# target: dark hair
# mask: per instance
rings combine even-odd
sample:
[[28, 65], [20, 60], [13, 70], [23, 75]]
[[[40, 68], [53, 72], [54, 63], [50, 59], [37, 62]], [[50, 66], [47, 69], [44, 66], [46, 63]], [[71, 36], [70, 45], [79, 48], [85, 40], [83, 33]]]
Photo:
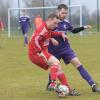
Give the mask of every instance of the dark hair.
[[68, 10], [68, 6], [64, 4], [62, 4], [58, 5], [58, 8], [56, 9], [61, 10], [63, 8], [67, 10]]
[[59, 19], [58, 15], [56, 13], [52, 13], [48, 15], [48, 19], [51, 18], [52, 19], [56, 18]]

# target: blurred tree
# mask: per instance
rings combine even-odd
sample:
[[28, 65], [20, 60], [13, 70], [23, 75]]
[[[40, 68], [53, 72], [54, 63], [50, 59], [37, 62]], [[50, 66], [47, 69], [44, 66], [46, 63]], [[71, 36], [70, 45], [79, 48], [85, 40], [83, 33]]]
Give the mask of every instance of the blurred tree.
[[28, 0], [24, 0], [22, 1], [26, 3], [24, 4], [28, 7], [37, 7], [50, 6], [55, 6], [61, 3], [63, 3], [67, 0], [30, 0], [30, 3]]
[[27, 1], [29, 0], [23, 0], [23, 2], [24, 2], [26, 7], [39, 7], [43, 6], [43, 0], [33, 0]]
[[[59, 4], [64, 2], [66, 0], [30, 0], [30, 2], [27, 0], [23, 0], [24, 4], [25, 2], [25, 7], [40, 7], [53, 6], [57, 6]], [[29, 15], [33, 16], [33, 20], [35, 16], [39, 14], [42, 15], [40, 16], [44, 18], [42, 19], [46, 19], [46, 17], [48, 14], [48, 12], [52, 12], [53, 10], [54, 9], [50, 10], [51, 9], [47, 10], [49, 9], [37, 9], [39, 10], [28, 11]], [[33, 14], [35, 15], [32, 15]]]
[[[80, 11], [79, 7], [71, 7], [71, 22], [75, 27], [80, 25]], [[90, 15], [89, 16], [89, 11], [87, 7], [88, 6], [83, 5], [82, 8], [82, 25], [84, 25], [88, 24]]]
[[[90, 21], [91, 19], [92, 24], [96, 25], [97, 13], [95, 9], [91, 14]], [[99, 14], [99, 16], [100, 16], [100, 15]]]
[[44, 0], [45, 2], [45, 6], [56, 6], [62, 3], [65, 3], [65, 0], [51, 0], [47, 1], [49, 0]]
[[90, 24], [89, 23], [89, 18], [90, 16], [89, 11], [87, 7], [88, 6], [83, 5], [82, 8], [82, 18], [83, 22], [82, 25]]
[[[98, 28], [97, 27], [97, 11], [95, 10], [93, 11], [92, 12], [90, 15], [89, 21], [90, 23], [93, 27], [96, 32]], [[100, 20], [100, 10], [99, 12], [99, 16], [98, 14]]]

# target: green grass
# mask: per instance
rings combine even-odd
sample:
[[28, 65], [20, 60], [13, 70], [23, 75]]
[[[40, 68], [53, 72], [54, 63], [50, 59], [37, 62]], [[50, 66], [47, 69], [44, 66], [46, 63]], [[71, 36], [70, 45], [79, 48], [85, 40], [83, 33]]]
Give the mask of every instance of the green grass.
[[[42, 70], [35, 65], [30, 62], [28, 58], [27, 52], [27, 48], [23, 46], [23, 37], [19, 37], [7, 38], [7, 36], [2, 34], [0, 34], [0, 100], [57, 100], [59, 99], [55, 93], [53, 92], [49, 92], [45, 90], [47, 82], [48, 74], [48, 72], [43, 70]], [[89, 34], [81, 37], [78, 35], [69, 35], [69, 39], [71, 43], [72, 47], [77, 53], [78, 56], [81, 60], [85, 67], [96, 81], [100, 84], [100, 53], [99, 55], [100, 49], [100, 34]], [[60, 100], [99, 100], [100, 98], [100, 93], [92, 93], [91, 89], [87, 83], [82, 79], [76, 69], [71, 65], [66, 66], [63, 62], [61, 62], [64, 70], [67, 76], [68, 76], [69, 82], [73, 88], [75, 88], [82, 93], [82, 96], [76, 97], [71, 97], [63, 98]]]

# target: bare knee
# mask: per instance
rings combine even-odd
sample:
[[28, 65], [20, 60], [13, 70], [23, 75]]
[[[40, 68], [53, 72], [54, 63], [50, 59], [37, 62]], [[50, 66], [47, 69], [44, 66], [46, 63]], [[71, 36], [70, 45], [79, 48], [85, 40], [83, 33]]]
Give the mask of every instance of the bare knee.
[[59, 65], [60, 63], [60, 62], [56, 57], [52, 56], [51, 56], [48, 61], [49, 62], [47, 62], [49, 66], [54, 65]]
[[76, 57], [74, 58], [70, 61], [71, 63], [72, 64], [76, 67], [80, 66], [81, 64], [80, 60]]

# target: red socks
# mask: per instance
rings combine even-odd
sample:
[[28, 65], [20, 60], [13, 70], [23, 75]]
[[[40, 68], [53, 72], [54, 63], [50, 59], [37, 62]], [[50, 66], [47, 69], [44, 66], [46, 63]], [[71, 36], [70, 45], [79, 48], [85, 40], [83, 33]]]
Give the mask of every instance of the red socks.
[[53, 65], [52, 67], [51, 65], [50, 72], [51, 80], [52, 80], [56, 81], [58, 77], [58, 66], [57, 65]]
[[56, 81], [58, 78], [59, 80], [60, 81], [62, 85], [64, 85], [68, 86], [68, 87], [71, 91], [70, 85], [69, 87], [68, 81], [64, 73], [58, 73], [58, 66], [57, 65], [53, 65], [52, 67], [51, 65], [50, 71], [51, 81]]
[[58, 78], [62, 85], [65, 85], [69, 87], [69, 89], [71, 89], [68, 83], [68, 81], [64, 73], [59, 73], [58, 76]]

